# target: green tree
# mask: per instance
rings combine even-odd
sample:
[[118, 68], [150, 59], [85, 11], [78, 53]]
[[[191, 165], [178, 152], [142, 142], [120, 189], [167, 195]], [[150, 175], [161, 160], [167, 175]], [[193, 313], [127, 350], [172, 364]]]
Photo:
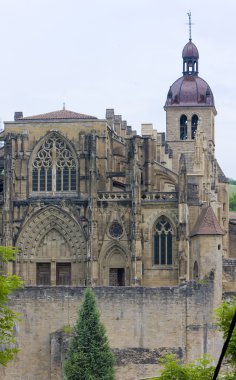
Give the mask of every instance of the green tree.
[[[15, 354], [18, 352], [18, 348], [15, 347], [15, 343], [14, 332], [15, 324], [19, 317], [17, 313], [16, 313], [8, 306], [9, 296], [13, 291], [21, 287], [23, 283], [19, 277], [15, 275], [5, 275], [3, 271], [4, 270], [0, 270], [0, 349], [0, 365], [6, 366], [9, 361], [13, 359]], [[7, 263], [15, 259], [16, 249], [9, 247], [4, 247], [0, 246], [0, 263], [2, 264]]]
[[[236, 311], [236, 297], [235, 297], [230, 301], [224, 301], [216, 310], [217, 325], [218, 325], [220, 331], [222, 331], [224, 339], [226, 339], [228, 334], [231, 323]], [[230, 362], [236, 371], [236, 329], [234, 329], [231, 338], [229, 342], [228, 348], [226, 352], [226, 356], [230, 361]]]
[[194, 363], [186, 364], [182, 364], [180, 360], [175, 358], [175, 356], [169, 353], [166, 357], [161, 360], [163, 367], [160, 376], [153, 379], [154, 380], [211, 380], [214, 372], [214, 367], [211, 365], [212, 359], [206, 355], [201, 358], [196, 360]]
[[83, 302], [78, 314], [78, 318], [75, 325], [72, 340], [68, 352], [67, 358], [64, 364], [64, 372], [66, 380], [111, 380], [115, 379], [114, 374], [114, 356], [110, 349], [104, 327], [100, 321], [100, 315], [96, 303], [95, 297], [91, 289], [87, 288], [84, 294]]
[[236, 211], [236, 193], [233, 193], [229, 198], [229, 207], [230, 211]]
[[161, 365], [162, 364], [163, 368], [159, 377], [156, 377], [152, 380], [189, 380], [189, 379], [186, 366], [182, 365], [181, 364], [180, 360], [175, 357], [175, 356], [171, 354], [167, 354], [164, 358], [160, 360]]
[[229, 182], [231, 184], [236, 185], [236, 180], [235, 179], [231, 179], [230, 177]]

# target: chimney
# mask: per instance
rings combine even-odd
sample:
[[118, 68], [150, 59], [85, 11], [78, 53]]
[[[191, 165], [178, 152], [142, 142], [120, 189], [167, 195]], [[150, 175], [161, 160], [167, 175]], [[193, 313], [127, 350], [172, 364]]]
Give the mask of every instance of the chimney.
[[16, 121], [22, 118], [23, 118], [23, 112], [19, 111], [17, 112], [15, 112], [14, 115], [14, 121]]
[[106, 119], [113, 119], [114, 117], [114, 109], [106, 109]]

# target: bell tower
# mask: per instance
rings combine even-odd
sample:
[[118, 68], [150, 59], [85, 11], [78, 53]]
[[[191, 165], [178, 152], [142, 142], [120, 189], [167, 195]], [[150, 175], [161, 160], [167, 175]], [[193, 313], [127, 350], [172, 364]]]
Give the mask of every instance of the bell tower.
[[167, 95], [167, 99], [164, 108], [166, 112], [166, 129], [167, 141], [173, 152], [173, 169], [178, 172], [179, 160], [181, 153], [186, 153], [191, 159], [191, 155], [194, 151], [194, 142], [196, 133], [199, 128], [204, 132], [207, 140], [212, 145], [213, 149], [215, 144], [214, 127], [214, 119], [217, 113], [215, 107], [213, 94], [210, 87], [207, 82], [198, 75], [199, 61], [199, 53], [196, 46], [192, 41], [191, 24], [191, 14], [188, 12], [189, 20], [189, 40], [182, 50], [183, 68], [182, 76], [171, 85]]

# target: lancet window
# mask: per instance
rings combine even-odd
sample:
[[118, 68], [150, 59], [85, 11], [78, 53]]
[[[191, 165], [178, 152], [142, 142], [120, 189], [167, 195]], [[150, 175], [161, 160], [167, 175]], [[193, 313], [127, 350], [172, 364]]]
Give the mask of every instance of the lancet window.
[[172, 263], [172, 243], [173, 229], [170, 223], [165, 216], [161, 216], [157, 222], [156, 227], [155, 225], [154, 240], [154, 264], [159, 265], [171, 265]]
[[187, 133], [187, 117], [186, 115], [182, 115], [180, 118], [180, 140], [184, 140], [188, 138]]
[[191, 139], [195, 139], [196, 132], [197, 132], [198, 121], [198, 117], [195, 113], [192, 117], [191, 122]]
[[36, 192], [49, 192], [72, 191], [76, 191], [77, 187], [77, 168], [76, 161], [69, 146], [65, 141], [55, 134], [50, 136], [41, 146], [33, 162], [32, 173], [32, 190]]

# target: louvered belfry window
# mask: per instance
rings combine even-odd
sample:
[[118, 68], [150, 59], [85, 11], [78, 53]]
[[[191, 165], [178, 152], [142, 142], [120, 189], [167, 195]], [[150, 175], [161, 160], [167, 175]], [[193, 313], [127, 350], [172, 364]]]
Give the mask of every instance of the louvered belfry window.
[[41, 146], [33, 162], [32, 175], [32, 190], [36, 192], [49, 192], [72, 191], [76, 191], [77, 187], [77, 181], [76, 174], [77, 170], [76, 162], [70, 148], [66, 142], [57, 135], [52, 135]]

